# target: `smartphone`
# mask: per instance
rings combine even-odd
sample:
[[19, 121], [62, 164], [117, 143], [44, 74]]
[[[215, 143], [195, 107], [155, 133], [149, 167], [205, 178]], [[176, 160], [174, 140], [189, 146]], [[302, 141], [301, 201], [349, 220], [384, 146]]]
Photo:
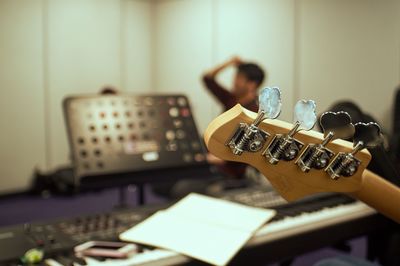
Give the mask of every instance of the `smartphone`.
[[89, 256], [94, 257], [119, 258], [126, 258], [138, 252], [138, 246], [134, 244], [128, 243], [119, 242], [97, 241], [89, 241], [75, 247], [74, 250], [77, 257]]

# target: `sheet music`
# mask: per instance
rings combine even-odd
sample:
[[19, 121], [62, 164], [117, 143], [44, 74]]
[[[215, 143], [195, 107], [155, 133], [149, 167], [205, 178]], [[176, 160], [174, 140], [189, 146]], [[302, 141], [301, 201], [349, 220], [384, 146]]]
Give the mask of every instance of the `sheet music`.
[[254, 234], [259, 227], [260, 227], [275, 215], [275, 211], [256, 208], [243, 205], [192, 193], [168, 209], [163, 211], [158, 212], [133, 228], [121, 234], [120, 238], [125, 241], [129, 241], [149, 245], [174, 251], [212, 264], [217, 265], [226, 265]]

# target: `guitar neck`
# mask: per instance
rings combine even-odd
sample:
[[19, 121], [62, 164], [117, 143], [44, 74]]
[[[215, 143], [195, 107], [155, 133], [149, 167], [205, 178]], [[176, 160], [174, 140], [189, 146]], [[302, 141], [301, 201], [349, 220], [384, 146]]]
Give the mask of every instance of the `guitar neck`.
[[390, 218], [400, 224], [400, 188], [387, 181], [381, 177], [374, 173], [366, 169], [365, 169], [362, 176], [362, 185], [360, 190], [347, 194], [362, 201], [368, 205], [374, 208], [379, 212]]

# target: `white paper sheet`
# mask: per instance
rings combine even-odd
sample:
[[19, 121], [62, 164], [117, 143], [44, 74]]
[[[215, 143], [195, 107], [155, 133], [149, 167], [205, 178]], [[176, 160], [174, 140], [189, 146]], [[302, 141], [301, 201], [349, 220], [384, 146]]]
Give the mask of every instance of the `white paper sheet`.
[[215, 265], [226, 265], [233, 257], [253, 235], [255, 231], [275, 215], [275, 211], [250, 207], [193, 193], [166, 210], [158, 212], [141, 223], [120, 235], [121, 240], [135, 242], [171, 250]]
[[[158, 249], [150, 251], [145, 251], [144, 253], [140, 253], [140, 255], [134, 255], [126, 259], [108, 259], [104, 261], [99, 261], [95, 259], [89, 257], [85, 257], [85, 261], [87, 266], [132, 266], [159, 260], [173, 256], [178, 254], [171, 251]], [[74, 262], [74, 266], [82, 266], [79, 264]]]

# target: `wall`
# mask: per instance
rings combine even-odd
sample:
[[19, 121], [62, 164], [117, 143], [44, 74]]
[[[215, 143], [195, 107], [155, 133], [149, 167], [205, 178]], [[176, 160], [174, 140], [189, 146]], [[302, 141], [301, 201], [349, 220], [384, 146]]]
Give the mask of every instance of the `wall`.
[[[280, 86], [283, 96], [283, 109], [280, 118], [291, 121], [293, 104], [300, 98], [313, 99], [317, 102], [317, 112], [322, 112], [338, 100], [351, 99], [375, 117], [386, 130], [390, 130], [391, 108], [394, 89], [400, 81], [400, 2], [395, 0], [383, 1], [366, 0], [334, 1], [312, 0], [205, 0], [157, 0], [156, 5], [156, 56], [157, 60], [156, 75], [157, 82], [155, 88], [160, 91], [185, 90], [195, 101], [195, 113], [201, 130], [205, 129], [209, 121], [221, 111], [218, 104], [207, 94], [199, 80], [201, 73], [234, 55], [238, 55], [247, 60], [258, 62], [267, 69], [269, 77], [264, 86]], [[233, 69], [229, 69], [221, 74], [220, 81], [227, 87], [231, 86]]]
[[178, 1], [167, 1], [156, 1], [154, 13], [155, 24], [158, 26], [155, 29], [155, 39], [154, 54], [156, 58], [154, 69], [155, 81], [155, 89], [159, 92], [174, 92], [187, 94], [191, 102], [195, 117], [200, 128], [200, 133], [204, 130], [211, 117], [213, 117], [212, 106], [214, 103], [204, 91], [200, 79], [202, 72], [212, 64], [212, 49], [213, 25], [212, 0], [208, 0], [200, 1], [196, 0]]
[[[262, 66], [268, 72], [268, 77], [262, 86], [277, 86], [281, 88], [282, 92], [282, 99], [283, 107], [281, 115], [282, 119], [291, 119], [291, 108], [294, 98], [293, 89], [293, 50], [294, 52], [293, 32], [294, 6], [292, 1], [266, 0], [234, 1], [221, 0], [215, 6], [216, 11], [215, 20], [216, 18], [215, 50], [214, 63], [223, 61], [233, 55], [238, 55], [244, 60], [254, 61]], [[228, 82], [224, 83], [229, 87], [232, 79]]]
[[385, 129], [390, 130], [392, 108], [394, 91], [400, 80], [400, 42], [399, 1], [376, 1], [372, 0], [332, 1], [302, 0], [298, 7], [298, 48], [297, 68], [299, 97], [313, 98], [318, 102], [320, 111], [324, 110], [337, 100], [350, 99], [360, 105], [363, 110], [368, 112], [381, 122]]
[[[208, 69], [234, 55], [239, 55], [245, 60], [255, 61], [267, 69], [269, 76], [267, 84], [280, 86], [282, 88], [284, 105], [282, 115], [286, 120], [291, 118], [291, 107], [293, 103], [293, 53], [294, 49], [293, 34], [293, 1], [285, 0], [253, 0], [249, 1], [211, 0], [161, 0], [156, 2], [156, 45], [155, 49], [156, 61], [156, 90], [165, 92], [178, 91], [186, 92], [191, 98], [200, 131], [203, 132], [211, 119], [221, 112], [220, 105], [206, 92], [200, 79], [202, 74]], [[233, 69], [229, 69], [219, 77], [221, 82], [229, 88], [231, 84]]]
[[24, 1], [2, 0], [0, 4], [0, 77], [1, 90], [0, 105], [1, 136], [0, 141], [0, 191], [11, 191], [28, 185], [29, 181], [28, 177], [35, 166], [46, 166], [46, 139], [44, 98], [43, 65], [43, 29], [42, 25], [43, 13], [40, 0]]
[[[280, 118], [291, 121], [294, 102], [300, 98], [311, 98], [317, 102], [319, 113], [335, 101], [346, 98], [354, 100], [379, 120], [386, 129], [390, 129], [390, 117], [394, 87], [400, 82], [400, 2], [395, 0], [380, 1], [364, 0], [193, 0], [36, 0], [25, 1], [0, 0], [0, 82], [3, 96], [0, 101], [3, 136], [0, 141], [1, 146], [0, 193], [26, 188], [34, 166], [49, 169], [69, 162], [67, 142], [60, 101], [68, 94], [97, 92], [103, 85], [110, 85], [131, 92], [172, 92], [185, 93], [190, 97], [200, 132], [204, 131], [207, 125], [221, 110], [217, 102], [205, 91], [200, 79], [204, 71], [234, 55], [259, 63], [267, 69], [269, 76], [264, 85], [281, 87], [283, 95], [283, 110]], [[229, 88], [234, 70], [229, 69], [218, 78]]]
[[0, 156], [1, 161], [0, 178], [0, 193], [14, 192], [28, 187], [34, 167], [38, 166], [42, 169], [49, 169], [69, 163], [69, 151], [61, 105], [63, 98], [71, 94], [84, 93], [95, 93], [106, 84], [132, 92], [143, 92], [152, 88], [151, 66], [153, 61], [151, 52], [152, 42], [152, 3], [145, 0], [35, 0], [26, 1], [0, 0], [0, 82], [2, 86], [1, 109], [0, 117], [4, 125]]

